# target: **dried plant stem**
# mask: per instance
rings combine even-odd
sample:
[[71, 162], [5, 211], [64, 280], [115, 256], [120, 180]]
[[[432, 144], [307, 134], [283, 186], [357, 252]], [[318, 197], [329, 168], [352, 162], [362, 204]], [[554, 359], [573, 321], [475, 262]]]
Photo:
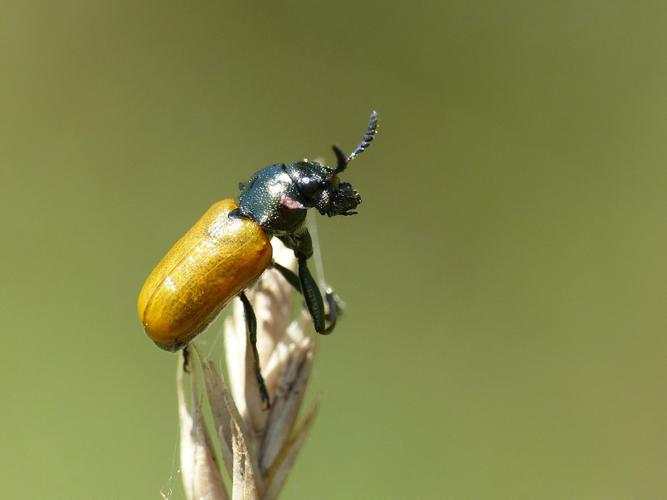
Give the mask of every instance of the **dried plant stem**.
[[[277, 271], [270, 269], [264, 273], [258, 282], [246, 293], [255, 310], [258, 327], [258, 350], [263, 373], [272, 403], [270, 411], [263, 409], [253, 365], [253, 353], [249, 345], [242, 305], [236, 304], [225, 324], [225, 350], [229, 386], [214, 361], [204, 359], [194, 348], [189, 406], [187, 402], [183, 370], [180, 362], [177, 377], [178, 402], [181, 427], [181, 467], [185, 492], [188, 499], [272, 500], [278, 498], [317, 414], [317, 404], [311, 409], [301, 423], [296, 424], [312, 369], [316, 347], [315, 341], [305, 334], [310, 319], [303, 310], [296, 320], [291, 319], [294, 291]], [[202, 413], [202, 401], [197, 384], [195, 366], [200, 367], [214, 430], [209, 434]], [[294, 271], [296, 263], [292, 253], [274, 240], [274, 259]], [[223, 467], [218, 463], [211, 433], [217, 441]], [[223, 478], [223, 468], [231, 483], [231, 496], [227, 491]]]

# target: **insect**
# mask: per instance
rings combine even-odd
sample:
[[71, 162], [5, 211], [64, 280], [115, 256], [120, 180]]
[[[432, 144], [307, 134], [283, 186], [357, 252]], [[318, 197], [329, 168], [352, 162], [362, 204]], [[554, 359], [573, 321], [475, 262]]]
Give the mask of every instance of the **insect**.
[[[244, 292], [270, 265], [280, 272], [290, 284], [302, 293], [317, 333], [330, 334], [336, 325], [337, 308], [332, 289], [327, 289], [323, 296], [307, 265], [308, 260], [313, 254], [312, 239], [305, 225], [307, 209], [316, 208], [323, 216], [354, 215], [354, 209], [362, 202], [359, 193], [348, 183], [340, 181], [338, 175], [344, 171], [350, 162], [369, 147], [377, 132], [378, 118], [374, 110], [362, 140], [349, 156], [337, 146], [332, 146], [338, 163], [333, 167], [306, 160], [285, 164], [273, 164], [259, 170], [245, 183], [240, 183], [239, 203], [229, 198], [213, 204], [184, 236], [176, 242], [147, 278], [138, 298], [138, 312], [145, 332], [159, 347], [174, 352], [184, 347], [210, 324], [230, 300], [238, 296], [242, 302], [250, 341], [254, 355], [254, 367], [262, 399], [268, 406], [269, 398], [260, 370], [256, 343], [257, 329], [254, 311]], [[294, 252], [298, 262], [298, 274], [272, 261], [271, 237], [277, 237]]]

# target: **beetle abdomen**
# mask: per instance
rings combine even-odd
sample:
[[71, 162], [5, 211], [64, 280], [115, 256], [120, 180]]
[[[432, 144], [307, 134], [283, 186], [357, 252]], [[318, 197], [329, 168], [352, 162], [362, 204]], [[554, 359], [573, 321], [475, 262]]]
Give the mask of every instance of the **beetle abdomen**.
[[271, 261], [272, 249], [269, 239], [264, 230], [252, 220], [227, 217], [237, 206], [234, 200], [226, 199], [213, 204], [197, 222], [168, 252], [148, 277], [140, 293], [138, 303], [139, 316], [147, 334], [157, 345], [167, 350], [176, 351], [206, 328], [228, 302], [262, 274]]

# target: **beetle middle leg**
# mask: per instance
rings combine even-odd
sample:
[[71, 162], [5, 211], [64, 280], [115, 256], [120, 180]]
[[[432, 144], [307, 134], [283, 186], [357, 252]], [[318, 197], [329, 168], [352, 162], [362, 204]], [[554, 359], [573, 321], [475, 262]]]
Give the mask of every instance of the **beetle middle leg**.
[[182, 353], [182, 363], [183, 371], [186, 373], [190, 373], [190, 354], [189, 345], [187, 345], [183, 348]]
[[249, 340], [253, 351], [255, 375], [259, 386], [260, 395], [263, 403], [267, 409], [270, 407], [270, 401], [268, 392], [260, 368], [259, 354], [257, 348], [257, 324], [256, 317], [251, 304], [244, 292], [240, 292], [239, 297], [243, 304], [245, 319], [249, 334]]

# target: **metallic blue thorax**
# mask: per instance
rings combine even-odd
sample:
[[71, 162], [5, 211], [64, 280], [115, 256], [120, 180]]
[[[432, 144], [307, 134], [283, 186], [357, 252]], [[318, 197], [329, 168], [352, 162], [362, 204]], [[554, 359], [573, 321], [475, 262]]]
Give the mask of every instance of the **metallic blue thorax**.
[[257, 171], [248, 182], [240, 184], [241, 190], [239, 198], [239, 206], [243, 215], [251, 217], [260, 226], [273, 234], [282, 235], [296, 231], [303, 226], [306, 216], [307, 209], [299, 201], [301, 196], [294, 182], [287, 173], [285, 164], [274, 164]]

